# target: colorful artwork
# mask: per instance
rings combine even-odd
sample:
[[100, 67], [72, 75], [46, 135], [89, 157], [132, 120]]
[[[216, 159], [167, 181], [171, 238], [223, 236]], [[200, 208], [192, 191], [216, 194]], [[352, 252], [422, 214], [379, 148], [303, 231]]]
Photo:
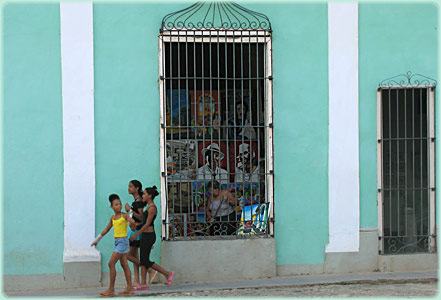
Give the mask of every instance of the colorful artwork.
[[235, 187], [235, 193], [238, 204], [241, 207], [258, 204], [261, 202], [260, 191], [260, 185], [257, 183], [245, 183], [241, 184], [231, 184], [231, 186]]
[[[224, 142], [215, 141], [215, 139], [212, 143], [210, 140], [203, 142], [199, 142], [198, 147], [198, 166], [200, 167], [206, 164], [207, 163], [205, 155], [210, 153], [206, 151], [211, 151], [214, 153], [219, 153], [219, 160], [217, 164], [213, 163], [213, 167], [215, 165], [219, 167], [226, 170], [227, 168], [227, 161], [226, 156], [228, 153], [227, 144]], [[211, 159], [211, 155], [209, 158]]]
[[263, 204], [250, 205], [243, 207], [239, 227], [237, 234], [242, 235], [261, 234], [265, 233], [267, 225], [269, 203], [261, 203]]
[[[234, 210], [239, 211], [246, 206], [260, 204], [261, 200], [260, 193], [260, 187], [258, 183], [236, 184], [229, 184], [221, 184], [221, 189], [226, 190], [232, 192], [236, 199], [237, 206]], [[205, 212], [205, 202], [209, 199], [211, 195], [209, 190], [207, 186], [210, 181], [196, 181], [192, 183], [193, 209], [194, 212]]]
[[175, 237], [180, 237], [187, 236], [187, 214], [169, 214], [169, 235]]
[[191, 213], [193, 214], [189, 214], [189, 219], [187, 228], [187, 232], [188, 236], [202, 236], [206, 235], [207, 230], [207, 226], [206, 222], [205, 213]]
[[221, 104], [218, 91], [204, 91], [198, 90], [196, 91], [190, 91], [191, 107], [191, 124], [194, 129], [196, 136], [201, 137], [205, 136], [206, 137], [218, 138], [220, 135], [221, 113]]
[[207, 187], [206, 187], [209, 181], [197, 181], [192, 183], [192, 189], [193, 211], [196, 212], [205, 212], [205, 206], [206, 200], [210, 197], [210, 193]]
[[167, 126], [189, 126], [190, 122], [190, 114], [191, 112], [189, 107], [190, 103], [190, 95], [189, 91], [185, 90], [178, 90], [172, 89], [174, 90], [167, 90], [166, 95], [166, 100], [167, 98], [166, 105], [167, 105], [166, 110], [166, 122]]
[[196, 170], [196, 142], [191, 140], [174, 140], [166, 142], [166, 155], [167, 171], [168, 179], [177, 179], [186, 180], [195, 178]]

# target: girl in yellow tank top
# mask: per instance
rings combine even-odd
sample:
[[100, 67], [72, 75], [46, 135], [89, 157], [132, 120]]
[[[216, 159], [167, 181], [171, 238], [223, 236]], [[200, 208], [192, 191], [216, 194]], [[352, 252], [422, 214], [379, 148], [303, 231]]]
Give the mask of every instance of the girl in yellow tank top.
[[110, 279], [109, 288], [98, 295], [106, 297], [114, 296], [114, 289], [116, 274], [115, 264], [120, 261], [126, 277], [127, 285], [126, 289], [117, 295], [133, 295], [131, 277], [131, 273], [128, 265], [127, 258], [129, 250], [129, 241], [127, 237], [127, 222], [134, 225], [135, 221], [126, 213], [122, 213], [122, 204], [118, 195], [114, 194], [109, 196], [110, 204], [115, 213], [111, 218], [107, 226], [97, 237], [91, 246], [96, 246], [103, 236], [109, 232], [112, 227], [114, 228], [115, 246], [114, 251], [110, 259], [109, 263]]
[[118, 219], [114, 219], [117, 217], [116, 214], [113, 216], [112, 223], [114, 230], [114, 237], [116, 238], [120, 238], [127, 237], [127, 222], [124, 216], [125, 215], [127, 215], [126, 217], [128, 217], [128, 215], [126, 214], [120, 213], [120, 218]]

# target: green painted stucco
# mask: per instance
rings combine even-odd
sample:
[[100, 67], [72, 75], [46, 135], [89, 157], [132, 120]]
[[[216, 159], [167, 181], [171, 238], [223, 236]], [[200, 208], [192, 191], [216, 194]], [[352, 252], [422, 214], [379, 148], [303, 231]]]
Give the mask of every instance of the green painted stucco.
[[376, 90], [381, 80], [411, 71], [433, 78], [437, 78], [438, 56], [438, 6], [430, 3], [406, 3], [388, 4], [378, 3], [374, 4], [363, 3], [359, 4], [359, 96], [360, 156], [360, 227], [377, 227], [377, 162], [376, 143], [377, 133]]
[[276, 255], [277, 265], [298, 264], [315, 264], [324, 262], [324, 252], [328, 239], [328, 44], [327, 3], [315, 4], [278, 3], [271, 5], [265, 4], [257, 5], [245, 4], [250, 8], [265, 14], [269, 17], [273, 30], [273, 52], [274, 90], [273, 94], [274, 124], [275, 221]]
[[63, 192], [62, 109], [59, 4], [7, 4], [3, 10], [3, 160], [3, 208], [3, 269], [5, 275], [63, 273], [63, 221], [64, 217]]
[[[96, 233], [102, 232], [113, 212], [109, 206], [108, 196], [112, 193], [119, 194], [124, 203], [133, 201], [133, 197], [128, 194], [127, 188], [130, 180], [137, 179], [141, 181], [144, 187], [155, 185], [160, 189], [159, 140], [159, 118], [160, 114], [159, 101], [158, 68], [158, 35], [162, 17], [169, 11], [183, 6], [183, 4], [173, 5], [163, 5], [152, 3], [143, 4], [94, 4], [94, 57], [95, 79], [95, 123], [96, 197]], [[104, 273], [108, 271], [107, 264], [113, 250], [113, 230], [99, 243], [98, 248], [102, 254], [102, 264]], [[152, 255], [152, 260], [158, 262], [160, 255], [161, 219], [158, 215], [155, 224], [157, 239]], [[155, 201], [160, 210], [160, 200], [158, 196]]]

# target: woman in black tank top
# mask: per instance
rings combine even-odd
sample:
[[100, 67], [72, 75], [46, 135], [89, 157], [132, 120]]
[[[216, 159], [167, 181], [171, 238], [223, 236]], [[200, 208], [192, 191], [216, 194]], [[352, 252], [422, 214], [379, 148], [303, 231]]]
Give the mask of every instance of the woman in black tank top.
[[[138, 225], [131, 227], [128, 236], [129, 238], [136, 233], [136, 231], [140, 230], [142, 226], [143, 210], [147, 203], [142, 200], [143, 191], [141, 182], [137, 180], [130, 180], [128, 187], [128, 193], [133, 196], [134, 200], [131, 206], [127, 203], [125, 204], [125, 208], [128, 213], [132, 211], [133, 218]], [[133, 263], [134, 276], [133, 287], [135, 288], [140, 286], [139, 257], [140, 239], [139, 235], [138, 238], [132, 242], [130, 242], [130, 251], [128, 255], [128, 260]], [[158, 272], [150, 268], [148, 269], [149, 277], [149, 283], [150, 285]]]
[[137, 290], [144, 290], [148, 289], [146, 281], [146, 277], [147, 269], [151, 268], [161, 273], [167, 278], [167, 282], [168, 286], [170, 286], [174, 277], [174, 272], [169, 272], [150, 260], [150, 255], [151, 249], [156, 240], [156, 235], [154, 229], [154, 221], [157, 215], [157, 208], [153, 201], [154, 198], [159, 194], [155, 185], [153, 187], [145, 189], [142, 196], [144, 202], [147, 202], [147, 207], [143, 214], [143, 224], [141, 229], [129, 239], [134, 241], [138, 235], [141, 234], [140, 251], [141, 261], [140, 259], [142, 281], [140, 286], [134, 289]]

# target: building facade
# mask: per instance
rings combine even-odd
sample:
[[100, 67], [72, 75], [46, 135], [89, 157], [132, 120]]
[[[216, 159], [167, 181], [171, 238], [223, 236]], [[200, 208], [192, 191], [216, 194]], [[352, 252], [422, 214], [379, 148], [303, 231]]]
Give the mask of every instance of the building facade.
[[[129, 180], [139, 179], [145, 187], [157, 185], [161, 195], [155, 200], [161, 213], [154, 223], [158, 239], [152, 252], [153, 260], [177, 272], [176, 282], [200, 282], [304, 274], [437, 269], [435, 192], [439, 182], [438, 172], [439, 108], [435, 103], [438, 98], [439, 7], [434, 3], [299, 3], [242, 2], [237, 4], [148, 2], [132, 4], [115, 3], [5, 4], [3, 12], [3, 283], [6, 290], [106, 285], [113, 244], [110, 232], [96, 248], [89, 247], [95, 236], [105, 227], [113, 211], [108, 206], [108, 194], [118, 193], [124, 203], [134, 201], [127, 191]], [[219, 236], [194, 225], [206, 223], [208, 182], [215, 181], [233, 194], [237, 231]], [[266, 209], [254, 235], [246, 232], [245, 208], [254, 209]]]

